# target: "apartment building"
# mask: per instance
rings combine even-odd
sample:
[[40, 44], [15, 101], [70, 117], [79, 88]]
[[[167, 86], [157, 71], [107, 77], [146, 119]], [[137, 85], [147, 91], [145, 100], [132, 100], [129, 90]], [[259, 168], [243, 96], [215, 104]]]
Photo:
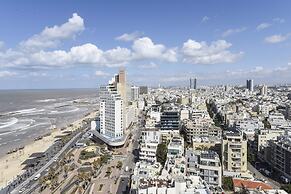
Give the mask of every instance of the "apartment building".
[[156, 162], [156, 153], [157, 147], [161, 140], [161, 135], [159, 129], [155, 128], [152, 128], [148, 129], [143, 129], [141, 133], [140, 154], [140, 159], [141, 161], [145, 161], [153, 164], [154, 163]]
[[290, 180], [291, 180], [291, 162], [290, 164], [291, 158], [291, 137], [289, 136], [281, 136], [276, 140], [272, 140], [269, 142], [270, 150], [270, 154], [272, 157], [271, 156], [269, 161], [267, 161], [271, 166], [280, 172], [286, 177]]
[[282, 129], [273, 130], [271, 129], [262, 129], [257, 131], [256, 130], [254, 144], [256, 152], [257, 152], [257, 157], [262, 161], [270, 159], [270, 157], [267, 150], [268, 150], [269, 141], [271, 140], [275, 140], [280, 136], [284, 134], [286, 132]]
[[237, 176], [247, 171], [247, 141], [243, 136], [241, 133], [225, 133], [222, 142], [222, 161], [223, 171], [224, 175]]
[[190, 149], [186, 151], [186, 164], [187, 162], [186, 173], [188, 175], [198, 175], [205, 181], [210, 185], [215, 186], [221, 186], [222, 174], [222, 169], [220, 161], [219, 156], [216, 152], [208, 150], [206, 151], [194, 151]]
[[196, 119], [194, 120], [188, 120], [184, 121], [184, 124], [182, 128], [183, 130], [186, 134], [186, 139], [188, 143], [192, 143], [194, 138], [202, 136], [207, 137], [216, 137], [221, 138], [222, 133], [222, 129], [218, 127], [217, 127], [211, 123], [208, 122], [208, 121], [201, 119]]

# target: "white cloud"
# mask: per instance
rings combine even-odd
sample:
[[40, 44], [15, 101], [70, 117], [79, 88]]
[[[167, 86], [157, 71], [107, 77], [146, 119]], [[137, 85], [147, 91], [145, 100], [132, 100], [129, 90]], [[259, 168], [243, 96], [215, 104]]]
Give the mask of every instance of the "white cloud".
[[61, 40], [70, 39], [68, 38], [73, 38], [79, 33], [85, 29], [84, 24], [83, 18], [81, 17], [76, 13], [74, 13], [72, 17], [65, 23], [59, 26], [56, 25], [52, 27], [45, 27], [45, 29], [39, 34], [37, 34], [26, 40], [20, 43], [21, 48], [25, 49], [26, 50], [36, 50], [48, 48], [53, 48], [57, 47], [60, 43]]
[[201, 20], [202, 23], [204, 23], [208, 21], [209, 20], [211, 19], [207, 16], [204, 16]]
[[160, 44], [155, 44], [150, 38], [146, 37], [142, 37], [134, 41], [134, 42], [132, 46], [132, 50], [134, 51], [134, 58], [137, 59], [154, 59], [163, 60], [171, 62], [173, 62], [177, 61], [176, 53], [175, 49], [167, 49], [164, 45]]
[[103, 51], [93, 44], [88, 43], [83, 45], [72, 47], [68, 52], [61, 50], [57, 50], [48, 52], [42, 51], [35, 53], [30, 56], [30, 64], [43, 64], [44, 67], [68, 67], [81, 64], [90, 65], [109, 66], [107, 67], [114, 66], [119, 66], [130, 60], [131, 54], [130, 50], [123, 48], [118, 47], [107, 51]]
[[260, 24], [255, 28], [259, 31], [262, 30], [263, 30], [267, 28], [271, 27], [272, 24], [268, 23], [262, 23]]
[[184, 62], [194, 64], [210, 64], [227, 63], [231, 63], [236, 61], [243, 54], [242, 52], [238, 53], [233, 53], [226, 49], [231, 48], [232, 44], [224, 40], [221, 40], [215, 41], [209, 44], [209, 45], [205, 42], [198, 42], [194, 40], [189, 39], [188, 41], [183, 44], [182, 52], [184, 58]]
[[117, 40], [128, 42], [133, 41], [135, 40], [141, 36], [142, 36], [142, 33], [137, 31], [130, 33], [125, 33], [115, 38]]
[[97, 70], [95, 73], [96, 76], [99, 77], [106, 77], [110, 75], [110, 74], [103, 71]]
[[17, 73], [16, 72], [6, 71], [0, 71], [0, 78], [7, 77], [9, 77], [17, 75]]
[[247, 28], [246, 27], [242, 27], [242, 28], [229, 29], [225, 31], [222, 33], [222, 37], [226, 37], [231, 35], [245, 31]]
[[153, 69], [158, 67], [156, 63], [151, 62], [148, 64], [140, 65], [139, 67], [143, 69]]
[[275, 35], [269, 36], [265, 38], [265, 42], [270, 43], [279, 43], [285, 41], [289, 38], [290, 34], [282, 35], [283, 34], [279, 34]]
[[274, 18], [273, 21], [279, 23], [284, 23], [285, 21], [285, 19], [281, 18]]

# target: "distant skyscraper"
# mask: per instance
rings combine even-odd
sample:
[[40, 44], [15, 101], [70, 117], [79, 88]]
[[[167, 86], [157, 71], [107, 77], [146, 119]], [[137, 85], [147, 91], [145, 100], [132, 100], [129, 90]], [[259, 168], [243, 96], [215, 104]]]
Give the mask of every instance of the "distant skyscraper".
[[268, 89], [266, 85], [263, 85], [260, 90], [260, 95], [265, 96], [267, 95], [268, 91]]
[[190, 87], [188, 88], [193, 89], [197, 89], [197, 79], [195, 78], [190, 78]]
[[139, 90], [140, 88], [136, 86], [132, 86], [131, 89], [131, 100], [134, 101], [139, 99]]
[[254, 89], [253, 80], [249, 79], [251, 80], [247, 80], [246, 82], [246, 86], [248, 90], [252, 92]]

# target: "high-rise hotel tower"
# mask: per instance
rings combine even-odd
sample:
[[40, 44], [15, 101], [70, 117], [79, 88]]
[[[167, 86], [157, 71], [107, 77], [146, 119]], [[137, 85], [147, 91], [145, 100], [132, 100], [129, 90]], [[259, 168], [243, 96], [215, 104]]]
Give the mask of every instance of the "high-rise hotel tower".
[[118, 75], [114, 76], [107, 86], [101, 86], [100, 89], [100, 134], [107, 138], [112, 140], [122, 138], [124, 134], [124, 112], [123, 114], [124, 107], [125, 87], [126, 82], [125, 81], [125, 71], [121, 70]]

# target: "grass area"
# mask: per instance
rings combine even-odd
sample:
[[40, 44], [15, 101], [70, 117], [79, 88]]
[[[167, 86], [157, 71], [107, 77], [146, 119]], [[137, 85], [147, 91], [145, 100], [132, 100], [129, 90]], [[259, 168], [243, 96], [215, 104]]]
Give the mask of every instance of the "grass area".
[[79, 159], [82, 160], [86, 160], [97, 156], [97, 154], [96, 153], [92, 151], [93, 152], [88, 152], [84, 150], [82, 151], [81, 151]]

